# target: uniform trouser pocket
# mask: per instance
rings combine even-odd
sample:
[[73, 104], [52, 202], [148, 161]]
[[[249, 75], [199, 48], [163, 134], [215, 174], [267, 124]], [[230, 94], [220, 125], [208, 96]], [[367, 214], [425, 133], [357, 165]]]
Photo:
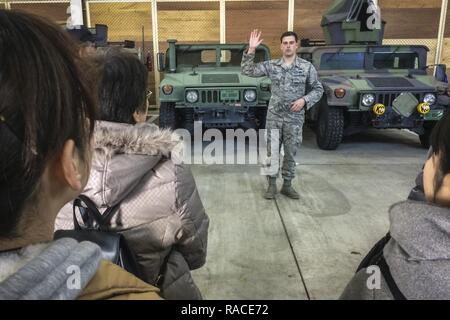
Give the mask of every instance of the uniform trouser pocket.
[[278, 176], [280, 165], [280, 151], [282, 143], [282, 136], [283, 122], [275, 120], [268, 118], [266, 122], [266, 140], [267, 152], [266, 154], [267, 158], [263, 162], [263, 169], [264, 174], [274, 177]]
[[285, 179], [292, 180], [295, 176], [295, 170], [296, 166], [295, 157], [298, 150], [301, 144], [303, 139], [302, 134], [303, 123], [303, 119], [299, 122], [291, 123], [286, 121], [283, 125], [282, 138], [284, 149], [284, 155], [282, 167], [282, 177]]

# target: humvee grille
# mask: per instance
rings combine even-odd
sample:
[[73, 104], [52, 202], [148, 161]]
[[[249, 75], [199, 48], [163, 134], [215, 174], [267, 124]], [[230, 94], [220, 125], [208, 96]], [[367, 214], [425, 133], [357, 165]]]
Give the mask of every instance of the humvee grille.
[[233, 104], [233, 106], [241, 105], [242, 106], [253, 106], [258, 104], [258, 97], [254, 102], [249, 102], [245, 101], [244, 96], [245, 90], [256, 90], [256, 87], [227, 87], [225, 88], [186, 88], [186, 92], [187, 91], [193, 90], [198, 92], [199, 98], [195, 105], [200, 107], [202, 106], [206, 106], [210, 107], [215, 106], [222, 106], [230, 104]]
[[[403, 92], [383, 92], [379, 93], [374, 93], [376, 97], [375, 98], [375, 103], [381, 103], [385, 105], [386, 106], [391, 107], [393, 103], [393, 101]], [[416, 98], [419, 102], [423, 102], [423, 97], [426, 93], [415, 92], [417, 93], [413, 93]], [[360, 101], [361, 99], [363, 94], [360, 95]]]
[[407, 79], [399, 77], [384, 77], [382, 78], [367, 78], [368, 81], [375, 87], [392, 87], [396, 88], [401, 87], [413, 87], [413, 86]]
[[201, 103], [219, 103], [220, 101], [220, 90], [208, 90], [204, 91], [201, 91], [201, 100], [200, 98]]
[[[386, 106], [391, 106], [393, 105], [393, 101], [402, 93], [399, 92], [397, 93], [389, 93], [379, 94], [377, 98], [377, 102], [379, 103], [383, 103]], [[415, 96], [417, 100], [422, 101], [422, 98], [423, 94], [417, 93], [415, 93], [414, 96]]]
[[239, 83], [239, 76], [236, 74], [204, 74], [206, 75], [202, 75], [202, 83], [210, 84], [215, 83]]

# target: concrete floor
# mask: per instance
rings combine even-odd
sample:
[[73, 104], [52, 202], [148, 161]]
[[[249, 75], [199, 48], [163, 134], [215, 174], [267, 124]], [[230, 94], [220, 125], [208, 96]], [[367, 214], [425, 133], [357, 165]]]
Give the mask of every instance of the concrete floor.
[[297, 178], [294, 183], [301, 196], [299, 201], [288, 199], [281, 195], [275, 200], [266, 200], [262, 198], [266, 185], [266, 178], [261, 176], [257, 165], [191, 165], [203, 203], [211, 221], [210, 226], [207, 262], [204, 267], [193, 272], [194, 278], [206, 299], [337, 299], [352, 276], [361, 259], [374, 243], [388, 231], [388, 209], [391, 204], [406, 198], [425, 159], [426, 150], [421, 148], [418, 137], [408, 132], [396, 130], [375, 130], [346, 139], [336, 151], [321, 151], [316, 146], [314, 134], [305, 128], [303, 145], [298, 155]]

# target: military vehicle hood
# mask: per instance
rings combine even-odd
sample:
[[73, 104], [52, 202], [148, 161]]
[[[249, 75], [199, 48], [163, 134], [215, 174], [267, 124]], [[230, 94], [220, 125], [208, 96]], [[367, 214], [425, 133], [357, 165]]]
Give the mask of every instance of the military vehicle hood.
[[221, 85], [238, 86], [244, 86], [253, 84], [262, 80], [245, 76], [241, 74], [240, 66], [232, 69], [228, 68], [225, 70], [221, 68], [195, 69], [195, 73], [191, 72], [186, 72], [173, 74], [167, 74], [165, 78], [166, 82], [169, 82], [173, 85], [180, 85], [184, 84], [188, 87], [203, 86], [201, 87]]
[[433, 81], [432, 83], [428, 83], [430, 78], [429, 76], [423, 75], [404, 76], [400, 74], [386, 74], [388, 73], [379, 74], [352, 75], [347, 75], [325, 76], [321, 77], [321, 81], [326, 85], [332, 87], [337, 86], [345, 88], [356, 88], [359, 90], [374, 90], [381, 91], [386, 90], [390, 91], [405, 90], [435, 91], [435, 86], [440, 85], [439, 81]]

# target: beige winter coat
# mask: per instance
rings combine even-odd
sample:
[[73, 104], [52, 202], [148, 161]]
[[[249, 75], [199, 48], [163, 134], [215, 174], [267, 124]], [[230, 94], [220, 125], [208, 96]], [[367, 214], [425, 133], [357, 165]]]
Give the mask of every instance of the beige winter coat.
[[[170, 132], [149, 124], [131, 125], [106, 122], [98, 122], [95, 131], [95, 149], [90, 178], [83, 193], [95, 202], [100, 211], [121, 202], [120, 209], [113, 219], [111, 225], [112, 230], [120, 231], [137, 254], [146, 282], [154, 284], [167, 253], [171, 252], [168, 273], [173, 276], [172, 292], [196, 292], [196, 287], [192, 280], [189, 270], [197, 269], [204, 265], [206, 256], [209, 220], [201, 201], [190, 169], [184, 165], [177, 164], [171, 158], [171, 152], [177, 143]], [[73, 216], [72, 203], [68, 203], [60, 212], [56, 220], [55, 229], [73, 229]], [[195, 299], [196, 297], [180, 295], [174, 298], [182, 299], [187, 298]]]

